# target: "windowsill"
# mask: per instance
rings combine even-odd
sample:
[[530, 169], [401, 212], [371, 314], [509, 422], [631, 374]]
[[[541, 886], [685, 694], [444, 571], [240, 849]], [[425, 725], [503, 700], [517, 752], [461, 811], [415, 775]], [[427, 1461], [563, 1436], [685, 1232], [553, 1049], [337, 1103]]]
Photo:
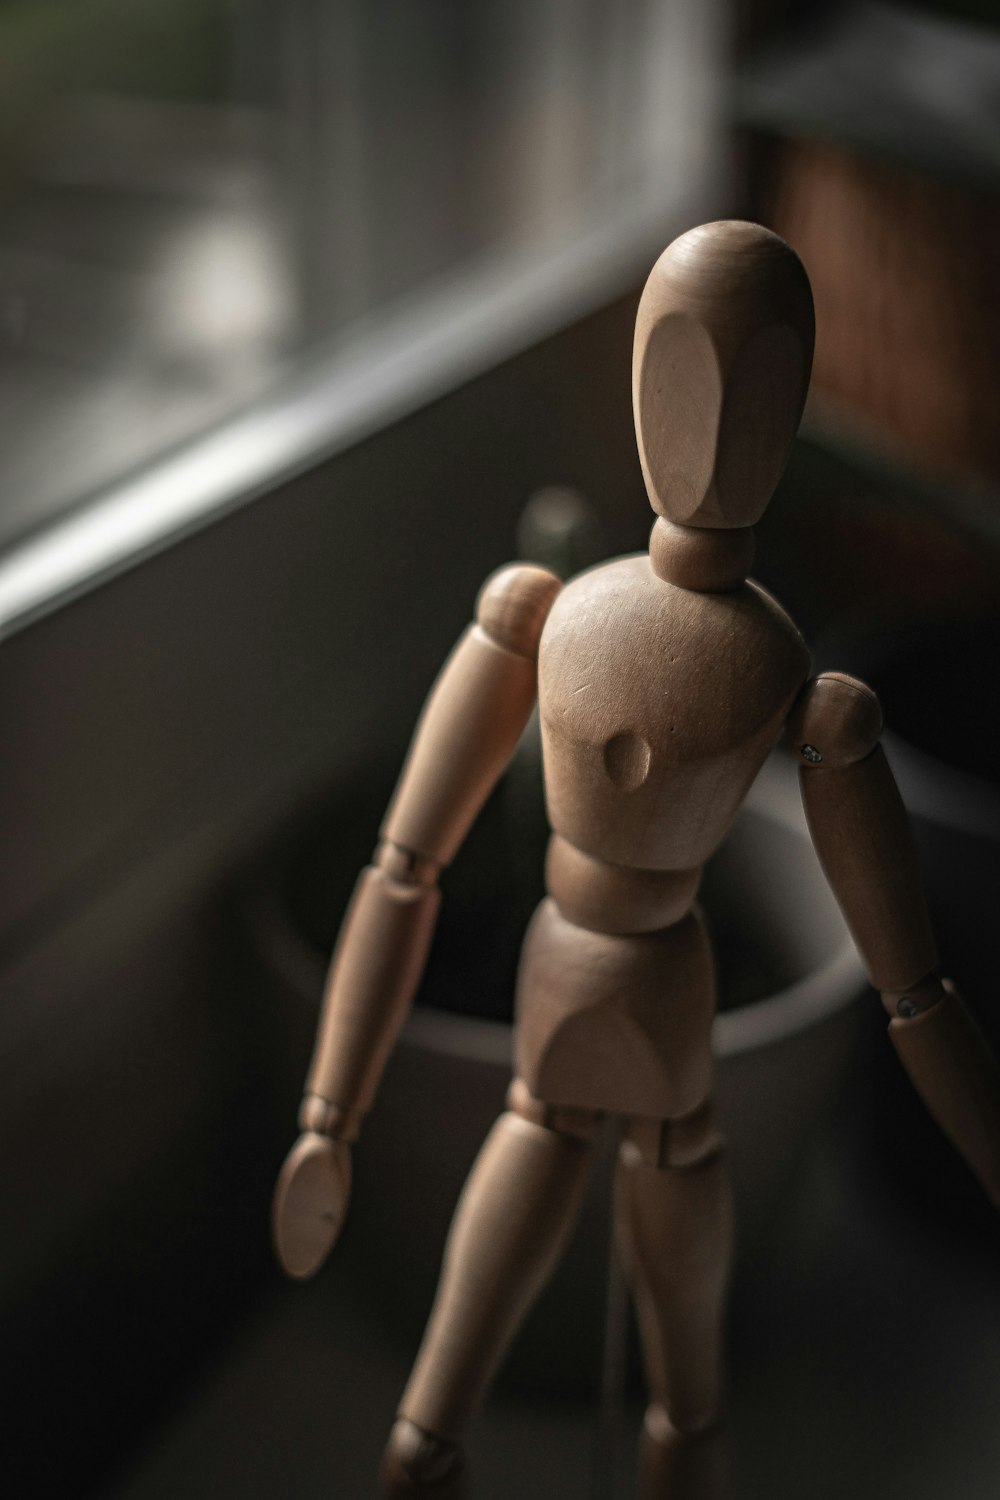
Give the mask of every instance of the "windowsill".
[[314, 357], [276, 391], [203, 436], [79, 505], [66, 515], [15, 544], [0, 559], [0, 638], [7, 636], [285, 480], [402, 418], [613, 299], [641, 279], [668, 236], [701, 215], [714, 192], [700, 172], [698, 202], [686, 201], [678, 188], [658, 195], [634, 193], [571, 243], [516, 253], [449, 280], [358, 331], [351, 342]]

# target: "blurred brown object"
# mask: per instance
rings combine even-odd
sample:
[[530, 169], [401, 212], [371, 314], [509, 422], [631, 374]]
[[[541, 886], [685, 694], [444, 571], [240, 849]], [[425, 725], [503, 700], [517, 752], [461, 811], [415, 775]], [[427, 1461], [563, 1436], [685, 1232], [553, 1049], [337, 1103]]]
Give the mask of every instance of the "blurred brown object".
[[995, 196], [816, 140], [783, 142], [774, 165], [772, 211], [767, 221], [793, 245], [810, 270], [815, 299], [817, 332], [811, 405], [816, 415], [850, 427], [915, 464], [979, 479], [1000, 482], [1000, 426], [996, 412], [996, 392], [1000, 384], [1000, 202]]

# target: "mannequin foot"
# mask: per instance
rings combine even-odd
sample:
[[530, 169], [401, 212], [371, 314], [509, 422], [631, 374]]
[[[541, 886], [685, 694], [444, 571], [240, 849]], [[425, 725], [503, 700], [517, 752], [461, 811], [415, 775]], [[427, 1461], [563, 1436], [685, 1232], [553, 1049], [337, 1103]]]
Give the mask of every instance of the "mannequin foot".
[[411, 1497], [424, 1497], [428, 1500], [466, 1500], [464, 1452], [458, 1445], [424, 1431], [405, 1417], [399, 1417], [393, 1428], [383, 1457], [382, 1480], [385, 1495], [392, 1500], [407, 1500]]
[[721, 1423], [692, 1432], [684, 1432], [676, 1429], [662, 1406], [652, 1404], [646, 1412], [640, 1444], [640, 1500], [722, 1500], [725, 1492], [725, 1434]]

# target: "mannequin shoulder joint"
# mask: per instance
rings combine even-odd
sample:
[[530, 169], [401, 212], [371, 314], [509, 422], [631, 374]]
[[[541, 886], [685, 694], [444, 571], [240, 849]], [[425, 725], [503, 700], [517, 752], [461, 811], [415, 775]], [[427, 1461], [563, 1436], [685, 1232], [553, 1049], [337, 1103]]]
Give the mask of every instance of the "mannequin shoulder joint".
[[509, 651], [533, 660], [537, 655], [539, 639], [552, 604], [562, 585], [559, 579], [545, 568], [527, 564], [513, 564], [500, 569], [488, 578], [477, 599], [476, 618], [478, 625], [492, 641]]
[[881, 707], [874, 691], [864, 683], [843, 673], [831, 672], [813, 678], [805, 685], [789, 717], [788, 732], [791, 744], [801, 764], [806, 767], [834, 769], [853, 764], [867, 757], [878, 743], [883, 723]]

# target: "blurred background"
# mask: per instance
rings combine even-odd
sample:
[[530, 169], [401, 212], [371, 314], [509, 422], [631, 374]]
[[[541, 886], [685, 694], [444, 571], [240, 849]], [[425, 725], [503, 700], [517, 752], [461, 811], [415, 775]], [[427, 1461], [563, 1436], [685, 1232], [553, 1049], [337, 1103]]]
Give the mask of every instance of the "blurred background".
[[[751, 216], [784, 234], [808, 266], [818, 309], [815, 377], [801, 436], [759, 536], [756, 570], [814, 642], [816, 665], [865, 676], [883, 697], [890, 756], [912, 815], [945, 964], [1000, 1048], [994, 941], [1000, 870], [996, 689], [1000, 642], [1000, 198], [1000, 19], [991, 0], [907, 4], [707, 0], [0, 0], [0, 829], [0, 1297], [5, 1467], [21, 1497], [365, 1496], [427, 1308], [449, 1209], [504, 1090], [516, 945], [538, 893], [545, 833], [531, 733], [447, 880], [445, 914], [416, 1014], [358, 1155], [357, 1204], [335, 1261], [308, 1287], [282, 1286], [269, 1258], [267, 1216], [272, 1176], [291, 1139], [327, 952], [357, 869], [367, 857], [420, 701], [489, 570], [520, 554], [567, 572], [645, 544], [650, 521], [630, 429], [630, 330], [647, 268], [674, 235], [712, 217]], [[1000, 1235], [977, 1190], [910, 1094], [815, 873], [780, 755], [705, 896], [720, 945], [722, 1082], [744, 1223], [733, 1305], [731, 1495], [986, 1500], [1000, 1479]], [[607, 1250], [605, 1166], [564, 1277], [532, 1319], [477, 1441], [478, 1497], [627, 1496], [639, 1400], [633, 1343]]]

